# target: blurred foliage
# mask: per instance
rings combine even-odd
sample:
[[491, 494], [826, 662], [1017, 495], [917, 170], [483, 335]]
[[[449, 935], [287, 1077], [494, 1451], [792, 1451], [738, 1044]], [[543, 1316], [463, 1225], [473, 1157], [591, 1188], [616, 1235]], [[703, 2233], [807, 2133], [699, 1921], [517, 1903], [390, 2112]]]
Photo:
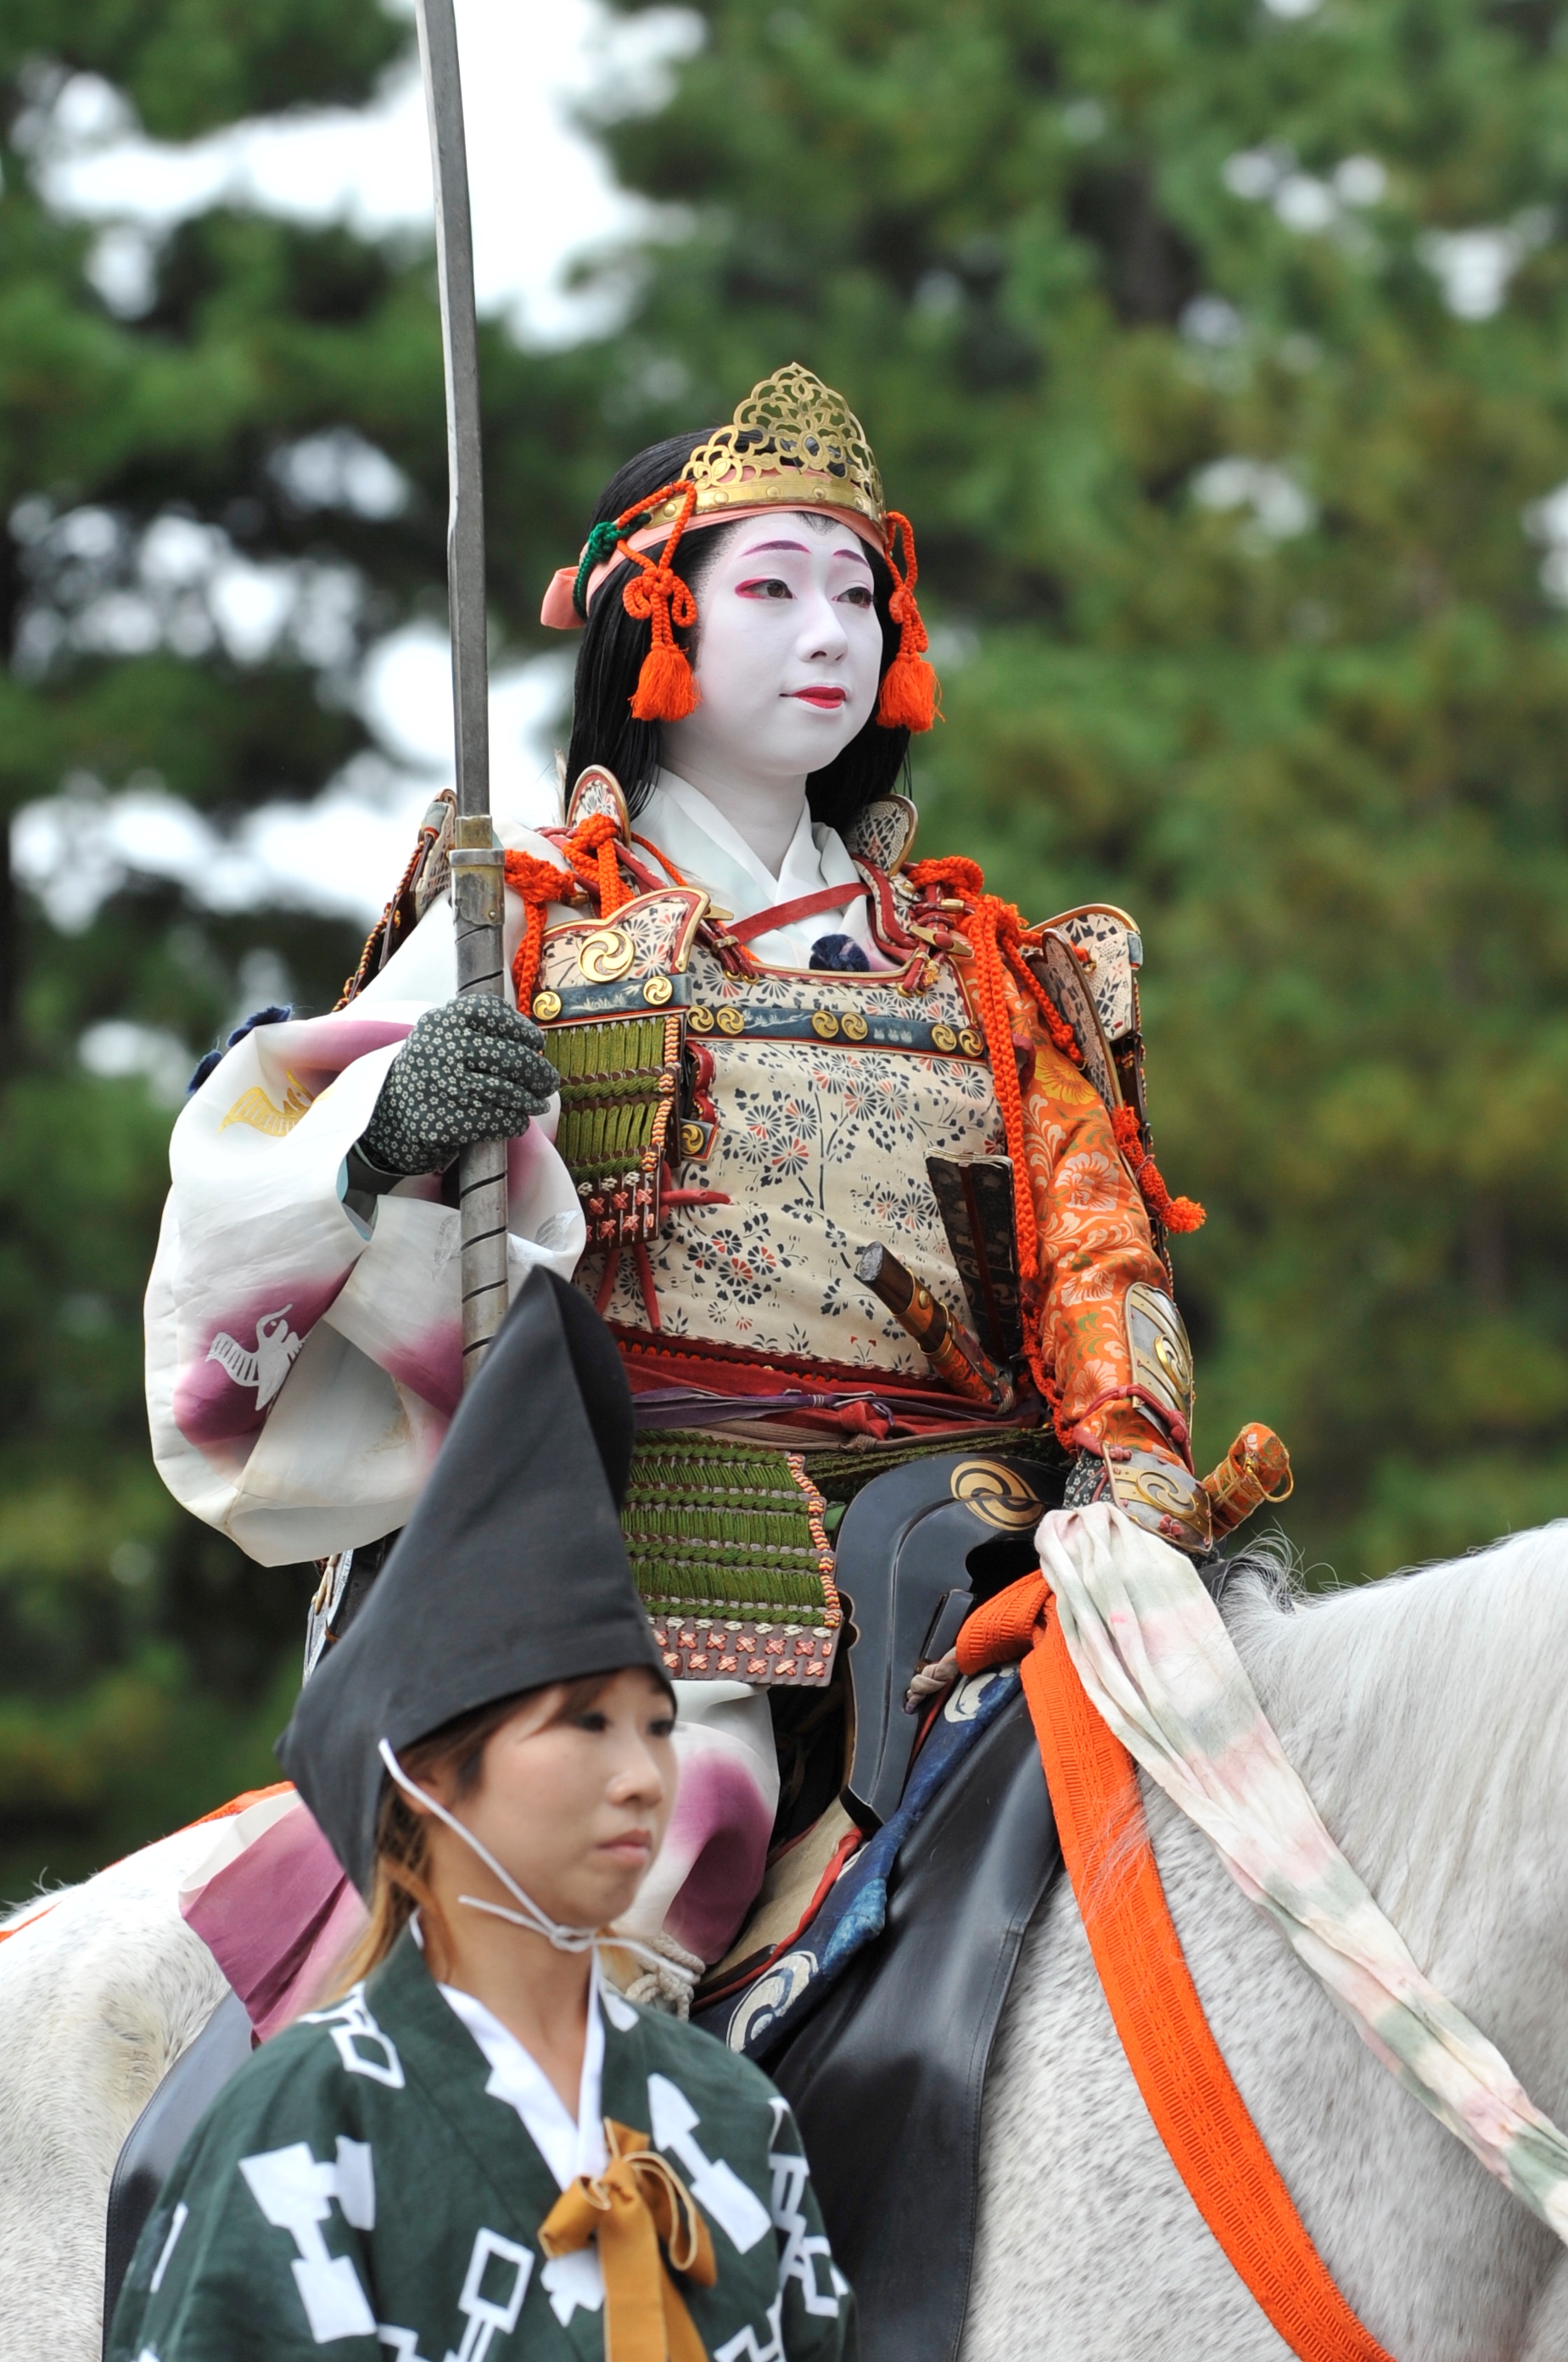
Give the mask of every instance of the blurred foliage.
[[[368, 742], [342, 687], [370, 634], [425, 602], [440, 612], [445, 471], [438, 343], [428, 263], [348, 238], [217, 212], [186, 225], [166, 243], [147, 301], [126, 317], [98, 292], [94, 229], [51, 216], [35, 193], [62, 101], [90, 74], [120, 88], [151, 132], [180, 138], [288, 102], [363, 100], [407, 36], [372, 4], [138, 5], [137, 0], [21, 0], [0, 28], [0, 506], [12, 526], [0, 546], [0, 627], [13, 660], [0, 680], [0, 818], [69, 782], [78, 799], [135, 784], [186, 798], [225, 824], [265, 800], [310, 795]], [[173, 1505], [152, 1470], [141, 1399], [141, 1303], [167, 1181], [168, 1110], [137, 1076], [108, 1080], [83, 1067], [77, 1043], [93, 1024], [119, 1020], [192, 1056], [280, 984], [307, 1006], [329, 1005], [359, 947], [351, 928], [276, 910], [215, 917], [169, 886], [130, 877], [72, 933], [5, 887], [0, 1109], [0, 1896], [86, 1869], [275, 1773], [269, 1743], [286, 1715], [313, 1571], [259, 1571]], [[261, 658], [237, 662], [211, 621], [215, 569], [237, 557], [255, 568], [294, 568], [279, 596], [336, 581], [336, 636], [325, 651], [293, 628]], [[281, 462], [293, 447], [348, 421], [389, 455], [408, 486], [396, 516], [381, 521], [292, 495]], [[176, 581], [148, 561], [153, 535], [175, 528], [188, 556]]]
[[[1568, 594], [1568, 518], [1525, 519], [1568, 475], [1568, 5], [1540, 0], [1331, 0], [1275, 14], [1256, 0], [705, 1], [706, 39], [657, 106], [595, 124], [624, 181], [667, 209], [657, 237], [594, 264], [623, 294], [624, 326], [567, 352], [526, 352], [491, 330], [483, 354], [492, 596], [499, 636], [536, 647], [536, 601], [613, 466], [656, 436], [723, 419], [752, 381], [795, 357], [844, 390], [870, 428], [892, 500], [915, 518], [947, 717], [914, 761], [925, 851], [966, 850], [1034, 917], [1091, 899], [1126, 905], [1143, 924], [1153, 1109], [1166, 1177], [1209, 1203], [1209, 1227], [1179, 1246], [1178, 1283], [1200, 1360], [1199, 1451], [1215, 1459], [1244, 1416], [1270, 1418], [1295, 1450], [1300, 1487], [1283, 1522], [1309, 1554], [1350, 1578], [1474, 1544], [1568, 1507], [1568, 1214], [1560, 1178], [1568, 1045], [1568, 629], [1540, 575]], [[367, 745], [349, 690], [370, 639], [441, 604], [446, 458], [429, 256], [219, 209], [172, 235], [134, 315], [100, 295], [93, 230], [50, 215], [30, 180], [69, 75], [100, 74], [171, 138], [282, 104], [361, 101], [406, 37], [368, 0], [17, 0], [0, 30], [0, 480], [13, 528], [0, 553], [9, 676], [0, 679], [0, 805], [153, 778], [224, 824], [276, 796], [309, 796]], [[73, 935], [29, 906], [12, 923], [0, 1176], [0, 1889], [75, 1870], [270, 1774], [309, 1576], [259, 1572], [172, 1507], [149, 1467], [139, 1402], [138, 1301], [157, 1226], [168, 1119], [138, 1082], [94, 1079], [77, 1060], [83, 1028], [116, 1016], [204, 1047], [282, 966], [299, 1004], [326, 1006], [356, 948], [343, 928], [271, 910], [224, 918], [132, 877]], [[193, 590], [169, 602], [153, 646], [117, 649], [101, 624], [115, 598], [145, 593], [148, 535], [174, 518], [249, 565], [293, 568], [297, 617], [262, 656], [229, 655]], [[310, 493], [290, 454], [348, 429], [393, 464], [396, 502]]]

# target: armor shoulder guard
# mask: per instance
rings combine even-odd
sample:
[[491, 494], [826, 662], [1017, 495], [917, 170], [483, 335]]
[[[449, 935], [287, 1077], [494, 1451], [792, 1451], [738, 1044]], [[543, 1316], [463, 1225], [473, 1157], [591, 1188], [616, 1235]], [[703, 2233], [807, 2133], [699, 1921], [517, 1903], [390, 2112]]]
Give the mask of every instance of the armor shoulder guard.
[[1045, 922], [1045, 930], [1065, 938], [1072, 946], [1106, 1039], [1114, 1047], [1139, 1030], [1138, 977], [1143, 958], [1142, 936], [1132, 918], [1114, 906], [1088, 905], [1060, 914]]
[[1144, 1120], [1138, 977], [1143, 962], [1142, 937], [1130, 915], [1112, 905], [1087, 905], [1059, 915], [1031, 931], [1022, 947], [1033, 971], [1073, 1034], [1082, 1056], [1085, 1074], [1110, 1109], [1130, 1104]]
[[918, 817], [913, 801], [900, 793], [873, 800], [843, 831], [844, 841], [851, 855], [869, 863], [890, 877], [907, 863], [914, 844]]

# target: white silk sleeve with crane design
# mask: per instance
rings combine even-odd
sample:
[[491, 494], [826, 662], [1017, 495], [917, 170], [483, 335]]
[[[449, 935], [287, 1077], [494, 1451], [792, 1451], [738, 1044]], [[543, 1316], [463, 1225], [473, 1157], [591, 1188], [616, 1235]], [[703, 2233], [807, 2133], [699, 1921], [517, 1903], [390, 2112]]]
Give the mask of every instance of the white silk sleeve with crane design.
[[[461, 1392], [459, 1219], [433, 1176], [414, 1177], [359, 1211], [346, 1200], [348, 1153], [367, 1126], [390, 1065], [419, 1015], [456, 993], [450, 905], [441, 900], [351, 1004], [330, 1015], [258, 1027], [228, 1052], [180, 1113], [171, 1142], [171, 1187], [146, 1302], [148, 1400], [155, 1462], [175, 1497], [265, 1565], [295, 1562], [370, 1542], [406, 1521]], [[514, 1288], [537, 1263], [569, 1277], [583, 1248], [584, 1226], [577, 1193], [553, 1145], [558, 1103], [510, 1144], [510, 1264]], [[521, 904], [508, 896], [507, 959], [522, 925]]]

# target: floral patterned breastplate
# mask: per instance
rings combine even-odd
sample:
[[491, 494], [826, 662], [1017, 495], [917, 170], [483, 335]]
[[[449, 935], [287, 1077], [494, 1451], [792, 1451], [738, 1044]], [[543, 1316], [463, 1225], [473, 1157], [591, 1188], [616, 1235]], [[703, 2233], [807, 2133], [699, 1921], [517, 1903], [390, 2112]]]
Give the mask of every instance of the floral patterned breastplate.
[[[563, 1079], [559, 1148], [582, 1196], [591, 1241], [577, 1278], [632, 1345], [640, 1332], [700, 1358], [748, 1361], [842, 1382], [878, 1372], [921, 1387], [929, 1383], [924, 1355], [853, 1274], [856, 1254], [874, 1242], [889, 1245], [918, 1282], [955, 1310], [965, 1298], [925, 1165], [932, 1154], [967, 1158], [1005, 1153], [987, 1054], [954, 961], [917, 944], [900, 971], [885, 975], [768, 969], [748, 974], [698, 932], [707, 897], [676, 887], [641, 895], [605, 922], [575, 919], [547, 932], [533, 1008]], [[895, 921], [904, 889], [862, 864], [883, 912]]]

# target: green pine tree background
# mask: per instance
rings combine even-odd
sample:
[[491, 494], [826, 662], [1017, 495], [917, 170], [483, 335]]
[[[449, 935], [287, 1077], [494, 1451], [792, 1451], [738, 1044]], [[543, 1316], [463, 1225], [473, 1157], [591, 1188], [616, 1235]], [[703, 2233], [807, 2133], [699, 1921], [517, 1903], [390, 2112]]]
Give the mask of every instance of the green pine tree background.
[[[1125, 905], [1143, 924], [1153, 1112], [1167, 1180], [1207, 1202], [1208, 1228], [1179, 1246], [1179, 1287], [1199, 1358], [1202, 1462], [1251, 1415], [1279, 1427], [1300, 1479], [1283, 1523], [1320, 1575], [1371, 1576], [1568, 1510], [1568, 1204], [1562, 1176], [1568, 968], [1568, 514], [1536, 506], [1568, 478], [1568, 9], [1552, 0], [1051, 0], [706, 1], [703, 39], [657, 110], [598, 127], [623, 182], [673, 210], [628, 270], [620, 325], [565, 352], [526, 352], [492, 329], [484, 351], [491, 584], [498, 649], [537, 647], [536, 599], [612, 465], [654, 436], [724, 418], [753, 380], [796, 358], [844, 390], [870, 427], [892, 500], [914, 516], [947, 716], [914, 760], [924, 850], [969, 852], [1032, 918], [1090, 899]], [[86, 778], [112, 790], [149, 777], [225, 825], [262, 801], [313, 795], [366, 741], [344, 685], [373, 636], [440, 607], [444, 475], [438, 346], [428, 253], [220, 209], [192, 221], [161, 249], [149, 308], [119, 317], [93, 286], [90, 230], [50, 215], [36, 194], [37, 127], [66, 75], [101, 74], [166, 138], [291, 105], [363, 102], [408, 33], [367, 0], [23, 0], [0, 28], [0, 794], [8, 811]], [[169, 1111], [142, 1083], [83, 1071], [83, 1030], [126, 1019], [204, 1049], [271, 976], [305, 1008], [328, 1006], [356, 949], [351, 929], [279, 910], [222, 917], [133, 877], [74, 933], [8, 894], [0, 1177], [0, 1891], [75, 1873], [264, 1778], [293, 1681], [308, 1574], [257, 1570], [173, 1507], [150, 1468], [139, 1396], [139, 1303], [163, 1190]], [[171, 517], [214, 530], [245, 556], [354, 585], [335, 635], [299, 623], [248, 661], [171, 606], [154, 646], [118, 654], [93, 624]], [[407, 491], [393, 513], [302, 498], [286, 457], [302, 440], [349, 431], [387, 457]]]

